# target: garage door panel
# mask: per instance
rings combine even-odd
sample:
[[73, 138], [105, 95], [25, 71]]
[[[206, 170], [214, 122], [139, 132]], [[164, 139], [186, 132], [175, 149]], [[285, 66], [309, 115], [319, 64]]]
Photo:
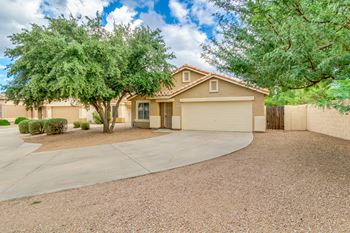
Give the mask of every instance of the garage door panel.
[[189, 130], [206, 130], [227, 131], [231, 131], [252, 132], [252, 102], [226, 102], [200, 102], [182, 103], [182, 129]]
[[75, 107], [71, 106], [73, 107], [52, 107], [52, 117], [55, 118], [64, 118], [68, 120], [68, 122], [73, 123], [71, 122], [78, 121], [79, 119], [79, 107]]

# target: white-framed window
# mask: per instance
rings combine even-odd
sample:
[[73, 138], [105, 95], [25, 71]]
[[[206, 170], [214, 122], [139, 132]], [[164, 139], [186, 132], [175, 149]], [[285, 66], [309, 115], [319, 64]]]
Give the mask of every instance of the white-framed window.
[[183, 71], [182, 74], [182, 82], [187, 83], [185, 82], [190, 82], [190, 71]]
[[219, 92], [219, 83], [217, 79], [212, 79], [214, 80], [210, 80], [209, 83], [209, 92]]
[[136, 121], [149, 121], [149, 113], [150, 105], [149, 101], [136, 101]]

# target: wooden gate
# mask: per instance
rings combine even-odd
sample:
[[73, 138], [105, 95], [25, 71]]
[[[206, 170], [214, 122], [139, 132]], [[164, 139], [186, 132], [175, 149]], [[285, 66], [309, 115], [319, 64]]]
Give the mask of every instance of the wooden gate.
[[284, 129], [284, 106], [267, 106], [266, 109], [266, 115], [267, 125], [267, 129]]

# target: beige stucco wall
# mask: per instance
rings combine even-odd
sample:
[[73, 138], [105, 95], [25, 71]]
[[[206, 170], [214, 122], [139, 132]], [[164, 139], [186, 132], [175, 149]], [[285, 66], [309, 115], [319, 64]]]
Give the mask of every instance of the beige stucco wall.
[[[87, 109], [83, 106], [77, 103], [77, 106], [71, 106], [72, 101], [68, 100], [66, 101], [58, 101], [45, 104], [42, 108], [42, 118], [44, 119], [56, 117], [60, 117], [68, 119], [69, 122], [78, 121], [93, 121], [92, 113], [96, 110], [91, 106]], [[0, 117], [12, 121], [14, 121], [17, 117], [38, 118], [38, 110], [30, 111], [32, 110], [26, 111], [24, 106], [20, 104], [16, 105], [11, 101], [5, 101], [5, 99], [0, 99]], [[118, 120], [122, 122], [131, 122], [131, 103], [125, 101], [120, 104], [119, 111], [119, 116]]]
[[2, 118], [12, 120], [18, 117], [31, 117], [31, 113], [30, 111], [26, 111], [25, 107], [21, 105], [5, 104], [1, 104], [2, 106]]
[[[178, 95], [174, 97], [173, 108], [173, 116], [181, 116], [181, 108], [180, 99], [187, 98], [196, 98], [217, 97], [224, 97], [247, 96], [254, 96], [253, 107], [253, 116], [264, 116], [264, 95], [255, 91], [233, 84], [223, 80], [218, 80], [219, 92], [209, 92], [209, 80], [206, 81]], [[211, 78], [214, 79], [216, 78]]]
[[[196, 72], [185, 69], [185, 70], [179, 72], [174, 75], [173, 76], [173, 84], [174, 86], [170, 89], [175, 90], [176, 90], [184, 86], [189, 84], [189, 82], [182, 82], [182, 77], [183, 71], [189, 71], [190, 73], [190, 82], [192, 82], [199, 79], [200, 78], [204, 76], [205, 75]], [[166, 91], [169, 89], [165, 88], [162, 88], [162, 91]]]
[[306, 130], [307, 128], [307, 105], [298, 105], [294, 106], [290, 105], [288, 105], [284, 107], [284, 126], [285, 130]]
[[350, 140], [350, 115], [345, 115], [340, 113], [336, 110], [332, 109], [326, 109], [318, 108], [314, 106], [308, 105], [307, 110], [307, 130], [324, 134], [336, 137], [345, 139]]

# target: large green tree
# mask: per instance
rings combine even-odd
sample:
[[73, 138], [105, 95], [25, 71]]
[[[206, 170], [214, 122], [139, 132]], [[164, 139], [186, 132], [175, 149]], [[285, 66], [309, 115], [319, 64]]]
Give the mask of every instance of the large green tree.
[[327, 106], [335, 107], [344, 111], [350, 108], [348, 100], [349, 96], [350, 76], [350, 2], [346, 0], [326, 0], [322, 1], [308, 0], [245, 0], [241, 1], [221, 0], [212, 0], [223, 10], [218, 14], [219, 24], [217, 36], [209, 43], [204, 45], [204, 57], [211, 63], [217, 66], [219, 70], [233, 73], [249, 83], [269, 88], [274, 96], [287, 90], [300, 89], [312, 89], [313, 94], [318, 94], [320, 98], [314, 98], [315, 102]]
[[116, 101], [117, 109], [121, 100], [128, 94], [136, 94], [150, 96], [160, 89], [161, 84], [168, 86], [172, 85], [171, 74], [172, 66], [167, 62], [174, 56], [167, 48], [158, 30], [152, 32], [149, 28], [139, 27], [133, 29], [127, 26], [115, 25], [112, 32], [107, 31], [101, 24], [101, 19], [98, 15], [95, 19], [87, 19], [83, 21], [78, 19], [61, 17], [48, 19], [48, 26], [32, 25], [32, 29], [10, 36], [14, 47], [6, 51], [6, 55], [12, 58], [13, 62], [8, 69], [8, 75], [14, 78], [5, 88], [7, 98], [18, 103], [22, 101], [29, 108], [37, 108], [46, 102], [69, 99], [77, 100], [87, 106], [93, 106], [103, 120], [104, 127], [103, 131], [107, 133], [113, 131], [117, 117], [118, 111], [113, 111], [115, 115], [111, 116], [111, 102]]

